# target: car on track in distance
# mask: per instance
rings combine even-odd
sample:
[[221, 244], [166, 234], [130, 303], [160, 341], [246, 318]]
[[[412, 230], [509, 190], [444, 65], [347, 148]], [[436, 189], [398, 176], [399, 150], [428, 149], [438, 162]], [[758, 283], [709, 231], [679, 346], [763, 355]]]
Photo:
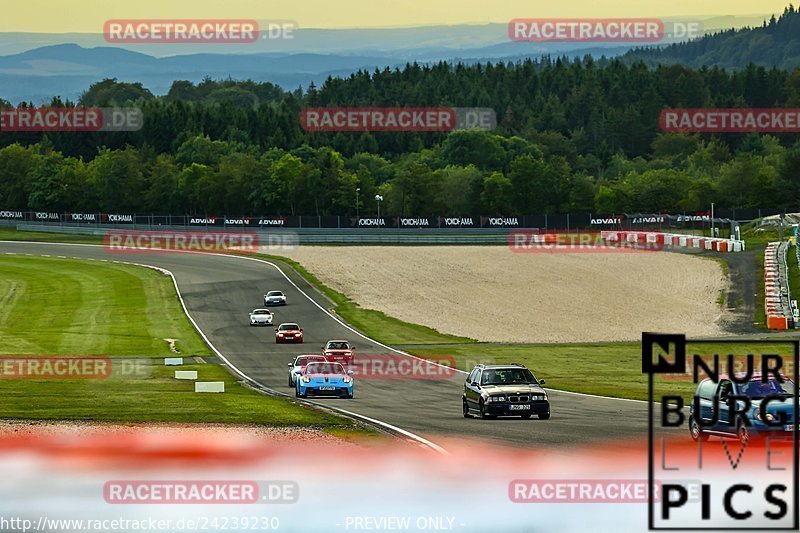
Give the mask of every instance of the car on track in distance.
[[255, 309], [250, 312], [249, 318], [251, 326], [263, 326], [272, 325], [273, 321], [273, 313], [268, 309]]
[[[780, 380], [770, 374], [764, 380], [761, 373], [753, 373], [747, 381], [742, 375], [739, 384], [727, 375], [720, 375], [717, 382], [707, 378], [698, 383], [695, 395], [697, 400], [691, 402], [688, 426], [691, 438], [695, 441], [707, 441], [710, 436], [722, 438], [737, 439], [745, 445], [752, 439], [767, 438], [778, 440], [791, 440], [799, 417], [794, 411], [794, 396], [797, 392], [796, 386], [787, 376], [781, 376]], [[745, 412], [747, 421], [740, 416], [735, 416], [731, 425], [730, 410], [735, 400], [736, 410]], [[699, 412], [695, 412], [695, 401], [698, 402]]]
[[264, 306], [271, 306], [286, 305], [286, 296], [283, 292], [279, 291], [268, 291], [264, 296]]
[[329, 340], [322, 348], [322, 353], [326, 356], [329, 361], [342, 363], [347, 366], [353, 363], [355, 347], [350, 344], [348, 340]]
[[354, 390], [352, 371], [348, 371], [341, 363], [325, 361], [327, 362], [314, 362], [308, 363], [303, 371], [297, 375], [295, 391], [298, 397], [305, 398], [311, 395], [316, 396], [332, 396], [344, 398], [353, 398]]
[[550, 419], [550, 403], [546, 392], [542, 387], [546, 380], [537, 380], [531, 371], [522, 364], [513, 363], [506, 365], [476, 365], [469, 374], [465, 382], [462, 399], [463, 417], [468, 418], [476, 415], [483, 419], [492, 418], [499, 416], [519, 416], [526, 419], [535, 414], [542, 420]]
[[328, 360], [322, 355], [313, 354], [315, 355], [300, 355], [295, 358], [293, 362], [288, 363], [289, 371], [288, 386], [293, 388], [296, 384], [297, 375], [301, 374], [309, 362], [325, 362]]
[[303, 343], [303, 330], [297, 323], [281, 323], [275, 330], [275, 335], [276, 343], [292, 342], [295, 343]]

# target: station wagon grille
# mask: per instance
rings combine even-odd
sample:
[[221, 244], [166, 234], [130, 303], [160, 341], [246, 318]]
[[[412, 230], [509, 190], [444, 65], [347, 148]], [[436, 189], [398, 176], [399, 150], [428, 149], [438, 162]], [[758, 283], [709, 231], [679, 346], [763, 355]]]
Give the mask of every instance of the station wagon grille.
[[529, 396], [525, 395], [513, 395], [508, 397], [509, 402], [512, 403], [528, 402], [529, 400]]

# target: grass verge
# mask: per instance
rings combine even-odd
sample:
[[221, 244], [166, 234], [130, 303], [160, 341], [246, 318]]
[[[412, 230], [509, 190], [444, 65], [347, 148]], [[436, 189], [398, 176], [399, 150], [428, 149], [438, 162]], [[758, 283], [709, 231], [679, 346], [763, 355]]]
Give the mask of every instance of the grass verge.
[[359, 437], [366, 430], [346, 419], [311, 409], [284, 399], [265, 396], [239, 385], [234, 377], [217, 363], [189, 363], [180, 370], [196, 370], [203, 381], [225, 381], [226, 392], [222, 394], [195, 394], [193, 381], [174, 380], [173, 373], [176, 367], [164, 367], [161, 357], [174, 355], [167, 339], [173, 339], [182, 357], [207, 357], [212, 355], [183, 312], [170, 278], [154, 270], [133, 266], [71, 259], [0, 255], [0, 356], [105, 356], [111, 360], [112, 375], [101, 378], [66, 379], [14, 378], [2, 367], [4, 399], [0, 408], [0, 418], [87, 420], [117, 422], [162, 422], [260, 424], [275, 426], [312, 427]]
[[[490, 364], [520, 363], [531, 369], [538, 379], [546, 379], [548, 387], [561, 390], [621, 398], [646, 400], [648, 392], [648, 379], [642, 372], [641, 344], [637, 343], [613, 344], [539, 345], [484, 345], [412, 348], [405, 350], [417, 356], [439, 360], [452, 358], [458, 369], [469, 370], [479, 363]], [[732, 344], [723, 342], [703, 345], [687, 342], [687, 355], [690, 361], [693, 354], [708, 356], [718, 352], [723, 358], [730, 353], [740, 356], [748, 354], [779, 353], [791, 358], [792, 354], [789, 346], [785, 343], [776, 342], [769, 344]], [[659, 391], [665, 394], [675, 393], [687, 396], [693, 393], [695, 386], [688, 375], [681, 379], [660, 380]], [[722, 369], [727, 366], [721, 362]]]

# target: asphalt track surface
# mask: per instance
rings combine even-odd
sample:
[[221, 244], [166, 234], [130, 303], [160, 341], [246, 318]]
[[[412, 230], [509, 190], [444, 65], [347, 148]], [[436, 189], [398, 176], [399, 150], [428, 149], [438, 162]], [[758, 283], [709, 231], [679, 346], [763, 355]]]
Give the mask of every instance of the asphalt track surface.
[[[124, 255], [108, 252], [101, 246], [8, 242], [0, 242], [0, 253], [44, 255], [146, 264], [169, 270], [173, 273], [189, 314], [214, 346], [240, 371], [267, 388], [294, 395], [288, 385], [288, 362], [300, 353], [317, 353], [328, 339], [348, 339], [356, 346], [356, 354], [398, 354], [386, 347], [360, 336], [323, 310], [330, 307], [329, 302], [309, 284], [295, 275], [291, 276], [295, 286], [274, 266], [251, 258], [204, 254], [146, 254]], [[522, 420], [517, 418], [486, 420], [462, 418], [461, 398], [465, 373], [450, 376], [433, 379], [356, 379], [354, 399], [319, 399], [318, 402], [390, 424], [433, 442], [464, 437], [523, 447], [548, 446], [564, 447], [597, 444], [608, 441], [646, 438], [647, 432], [647, 403], [548, 390], [552, 416], [550, 420]], [[272, 308], [276, 322], [298, 322], [304, 329], [305, 343], [301, 345], [275, 344], [272, 327], [249, 327], [248, 314], [252, 309], [263, 306], [263, 294], [269, 290], [282, 290], [287, 296], [288, 306]], [[534, 373], [546, 374], [546, 369], [534, 369]]]

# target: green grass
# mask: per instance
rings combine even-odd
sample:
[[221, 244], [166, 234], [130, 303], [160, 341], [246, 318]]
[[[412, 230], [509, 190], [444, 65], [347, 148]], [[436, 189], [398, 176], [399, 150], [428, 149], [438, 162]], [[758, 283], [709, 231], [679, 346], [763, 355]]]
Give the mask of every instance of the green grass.
[[[727, 280], [729, 279], [729, 267], [728, 263], [725, 259], [717, 257], [713, 257], [708, 255], [701, 255], [697, 257], [699, 257], [716, 262], [720, 267], [723, 273], [724, 278]], [[727, 285], [721, 289], [716, 301], [718, 306], [724, 307], [727, 301], [728, 293], [728, 289]]]
[[[207, 357], [212, 354], [184, 315], [170, 278], [148, 268], [91, 261], [11, 255], [0, 255], [0, 356], [66, 356], [89, 355], [110, 357], [114, 369], [133, 359], [145, 372], [135, 376], [114, 374], [106, 379], [2, 379], [3, 401], [0, 405], [0, 418], [92, 420], [115, 422], [174, 422], [256, 424], [315, 427], [345, 435], [370, 433], [346, 419], [310, 409], [285, 399], [266, 396], [244, 387], [220, 364], [194, 362], [191, 356]], [[221, 394], [195, 394], [193, 382], [173, 379], [175, 368], [198, 371], [200, 380], [226, 382], [226, 392]], [[188, 364], [181, 367], [164, 367], [161, 357], [173, 355], [166, 338], [177, 339], [176, 345]]]
[[[646, 400], [648, 383], [646, 375], [642, 374], [641, 344], [637, 343], [612, 344], [534, 345], [496, 345], [478, 344], [470, 346], [454, 346], [438, 348], [414, 348], [406, 350], [415, 355], [441, 361], [451, 357], [458, 369], [469, 370], [479, 363], [496, 364], [521, 363], [530, 368], [539, 379], [546, 379], [548, 388], [622, 398]], [[697, 353], [703, 355], [717, 353], [725, 356], [730, 353], [737, 355], [769, 353], [780, 353], [791, 356], [790, 347], [785, 343], [762, 345], [727, 344], [723, 342], [706, 345], [695, 344], [688, 342], [687, 356]], [[695, 387], [691, 380], [660, 380], [659, 392], [690, 395]]]
[[150, 269], [119, 264], [56, 258], [2, 255], [0, 259], [0, 335], [3, 340], [0, 352], [16, 354], [77, 354], [150, 357], [165, 357], [171, 354], [167, 339], [176, 339], [176, 347], [185, 355], [213, 355], [184, 315], [170, 278]]
[[44, 242], [73, 243], [98, 244], [103, 244], [103, 236], [75, 234], [66, 234], [47, 232], [42, 232], [20, 231], [12, 227], [0, 226], [0, 240], [19, 241]]

